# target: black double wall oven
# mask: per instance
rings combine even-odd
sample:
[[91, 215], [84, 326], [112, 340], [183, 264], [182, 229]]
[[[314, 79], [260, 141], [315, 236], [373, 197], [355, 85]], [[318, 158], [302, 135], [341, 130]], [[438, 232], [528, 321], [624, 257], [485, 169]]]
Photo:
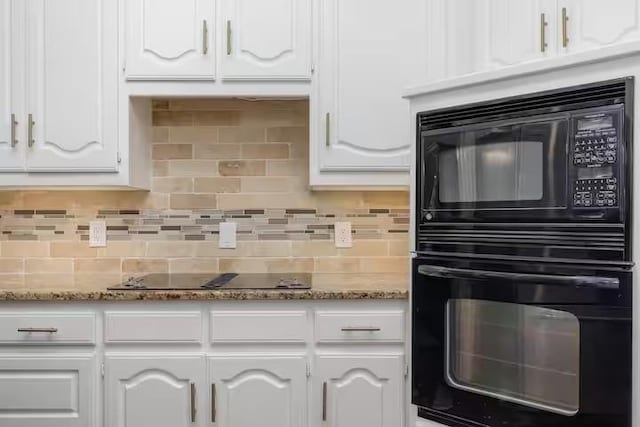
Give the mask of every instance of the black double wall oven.
[[631, 427], [632, 315], [631, 196], [631, 153], [634, 79], [622, 79], [422, 113], [417, 115], [416, 249], [412, 263], [412, 403], [418, 406], [418, 416], [452, 426], [583, 427]]

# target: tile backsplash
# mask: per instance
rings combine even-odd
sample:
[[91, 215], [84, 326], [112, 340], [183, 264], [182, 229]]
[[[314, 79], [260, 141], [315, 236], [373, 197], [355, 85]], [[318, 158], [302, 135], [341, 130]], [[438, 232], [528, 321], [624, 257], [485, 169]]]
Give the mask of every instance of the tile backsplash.
[[[308, 188], [308, 102], [299, 100], [261, 101], [230, 99], [172, 99], [153, 101], [153, 187], [151, 192], [131, 191], [23, 191], [0, 192], [0, 288], [43, 288], [100, 289], [129, 277], [154, 272], [312, 272], [315, 286], [359, 288], [407, 286], [409, 217], [407, 192], [363, 192], [343, 191], [311, 192]], [[217, 249], [218, 224], [224, 220], [238, 223], [238, 249]], [[337, 221], [351, 221], [353, 231], [353, 249], [335, 249], [333, 242], [333, 224]], [[88, 244], [88, 222], [95, 219], [107, 222], [108, 247], [91, 249]]]

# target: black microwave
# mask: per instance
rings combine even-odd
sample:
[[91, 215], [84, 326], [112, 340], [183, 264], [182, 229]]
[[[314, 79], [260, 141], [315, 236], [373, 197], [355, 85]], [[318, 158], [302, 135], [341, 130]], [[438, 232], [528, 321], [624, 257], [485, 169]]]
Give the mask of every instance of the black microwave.
[[599, 259], [614, 262], [629, 262], [631, 258], [628, 236], [630, 232], [631, 159], [633, 82], [632, 77], [476, 104], [419, 113], [417, 117], [418, 131], [416, 177], [417, 251], [427, 253], [467, 252], [484, 255], [518, 255], [524, 257]]

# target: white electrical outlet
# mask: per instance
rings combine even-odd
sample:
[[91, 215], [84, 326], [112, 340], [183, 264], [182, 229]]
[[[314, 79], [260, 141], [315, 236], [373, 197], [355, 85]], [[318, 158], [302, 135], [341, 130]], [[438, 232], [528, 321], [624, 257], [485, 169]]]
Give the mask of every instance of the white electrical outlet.
[[237, 247], [236, 231], [237, 227], [235, 222], [224, 222], [219, 224], [219, 248], [233, 249]]
[[351, 222], [337, 222], [334, 224], [335, 242], [335, 248], [352, 248]]
[[107, 238], [106, 225], [106, 221], [89, 221], [89, 247], [106, 247]]

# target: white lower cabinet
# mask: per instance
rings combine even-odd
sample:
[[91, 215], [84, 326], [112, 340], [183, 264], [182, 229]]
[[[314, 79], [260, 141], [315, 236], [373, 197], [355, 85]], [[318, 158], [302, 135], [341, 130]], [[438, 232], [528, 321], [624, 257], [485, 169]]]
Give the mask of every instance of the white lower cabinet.
[[94, 355], [56, 355], [13, 354], [0, 356], [0, 427], [86, 427], [95, 425], [94, 399], [96, 388], [96, 363]]
[[340, 427], [396, 427], [404, 425], [404, 377], [403, 373], [404, 355], [387, 355], [365, 354], [360, 355], [338, 354], [320, 355], [316, 357], [316, 369], [314, 381], [315, 402], [322, 402], [315, 410], [315, 419], [321, 419], [315, 426]]
[[216, 301], [214, 305], [201, 302], [146, 302], [142, 303], [66, 303], [42, 305], [0, 302], [0, 427], [404, 427], [405, 411], [404, 347], [406, 303], [402, 301]]
[[202, 409], [205, 405], [205, 358], [201, 355], [182, 355], [160, 356], [152, 354], [107, 356], [105, 360], [105, 411], [106, 427], [184, 427], [196, 425], [204, 425], [205, 414]]
[[276, 355], [263, 355], [259, 356], [235, 356], [213, 357], [209, 359], [209, 368], [211, 383], [211, 421], [222, 427], [247, 427], [252, 426], [275, 427], [301, 427], [306, 425], [307, 387], [307, 360], [305, 355], [288, 356]]

